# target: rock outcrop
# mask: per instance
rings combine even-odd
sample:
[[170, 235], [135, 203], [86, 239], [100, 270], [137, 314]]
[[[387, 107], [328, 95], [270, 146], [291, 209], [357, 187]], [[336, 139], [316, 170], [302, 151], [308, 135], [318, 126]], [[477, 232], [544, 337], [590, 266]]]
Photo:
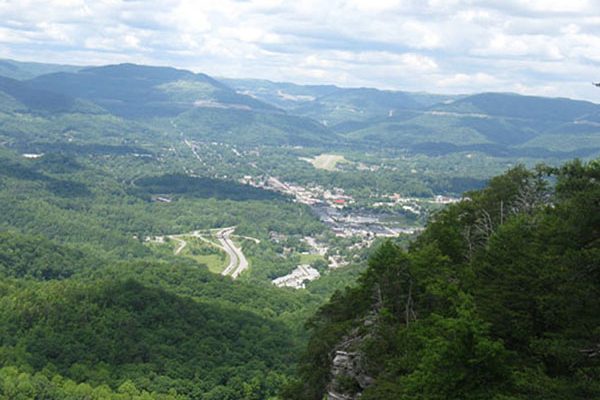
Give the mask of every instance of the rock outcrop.
[[369, 329], [373, 324], [373, 314], [365, 319], [362, 329], [357, 328], [339, 344], [332, 355], [331, 374], [332, 378], [327, 387], [327, 395], [328, 400], [354, 400], [359, 399], [364, 390], [374, 383], [374, 379], [367, 373], [364, 360], [364, 355], [360, 348], [362, 343], [370, 334]]

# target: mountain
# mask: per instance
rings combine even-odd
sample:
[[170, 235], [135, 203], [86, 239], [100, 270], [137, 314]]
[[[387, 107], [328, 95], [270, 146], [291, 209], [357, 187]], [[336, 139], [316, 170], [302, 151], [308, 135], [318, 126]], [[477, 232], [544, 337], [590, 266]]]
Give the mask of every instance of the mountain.
[[355, 89], [339, 89], [327, 95], [320, 97], [313, 102], [299, 107], [296, 110], [299, 114], [322, 120], [326, 124], [332, 126], [339, 123], [347, 121], [364, 121], [372, 118], [383, 117], [391, 115], [396, 111], [415, 110], [421, 109], [423, 106], [410, 94], [402, 92], [384, 91], [367, 88], [357, 88]]
[[[599, 113], [600, 106], [591, 102], [497, 93], [487, 93], [469, 96], [400, 115], [371, 120], [368, 124], [357, 125], [355, 130], [347, 129], [343, 134], [347, 139], [369, 143], [383, 143], [390, 146], [405, 147], [414, 151], [433, 155], [477, 151], [500, 157], [557, 157], [561, 158], [586, 157], [600, 153], [600, 126], [586, 121]], [[586, 135], [586, 145], [579, 138], [582, 134]], [[571, 146], [555, 145], [570, 142]]]
[[55, 151], [73, 149], [86, 154], [85, 146], [123, 145], [130, 138], [148, 134], [149, 129], [133, 121], [128, 121], [112, 114], [100, 106], [88, 100], [74, 97], [68, 94], [56, 92], [32, 85], [28, 82], [16, 80], [0, 76], [0, 141], [7, 146], [31, 153], [45, 152], [51, 149]]
[[0, 76], [0, 108], [4, 111], [20, 111], [50, 114], [73, 112], [92, 113], [104, 112], [101, 108], [87, 101], [75, 98], [66, 94], [59, 93], [33, 86], [25, 82]]
[[[237, 93], [224, 84], [206, 75], [172, 68], [122, 64], [80, 69], [76, 71], [51, 73], [23, 81], [0, 76], [0, 123], [3, 128], [2, 134], [9, 137], [9, 142], [21, 147], [46, 147], [49, 143], [64, 142], [65, 134], [71, 141], [75, 137], [87, 143], [115, 144], [114, 131], [126, 136], [130, 133], [136, 137], [126, 140], [138, 140], [139, 135], [155, 137], [166, 130], [179, 137], [179, 132], [174, 127], [184, 128], [191, 139], [246, 144], [295, 145], [321, 146], [338, 142], [339, 138], [319, 123], [304, 117], [289, 114], [283, 110], [249, 96]], [[25, 125], [21, 122], [23, 114], [32, 114]]]
[[24, 62], [6, 59], [0, 59], [0, 76], [3, 76], [15, 79], [22, 80], [31, 79], [41, 75], [58, 72], [74, 72], [82, 68], [77, 66], [41, 63], [33, 62]]
[[507, 93], [483, 93], [470, 96], [430, 108], [434, 111], [462, 114], [478, 114], [493, 117], [501, 117], [513, 119], [557, 121], [572, 121], [589, 113], [598, 112], [600, 107], [595, 103], [564, 98], [548, 98], [536, 96], [526, 96]]
[[590, 102], [559, 98], [547, 98], [535, 96], [525, 96], [509, 93], [487, 93], [454, 96], [379, 90], [368, 88], [341, 88], [331, 85], [300, 85], [259, 80], [243, 80], [227, 79], [223, 81], [239, 91], [283, 108], [290, 113], [310, 118], [320, 122], [355, 146], [385, 146], [434, 156], [465, 152], [480, 152], [496, 157], [531, 157], [554, 158], [589, 157], [600, 153], [599, 105]]
[[193, 109], [178, 115], [174, 120], [178, 128], [195, 139], [207, 141], [222, 142], [238, 145], [281, 145], [325, 147], [331, 147], [339, 144], [342, 140], [339, 136], [321, 124], [311, 119], [284, 113], [250, 112], [246, 110], [214, 108]]
[[[507, 93], [486, 93], [456, 96], [360, 88], [342, 88], [332, 85], [304, 85], [256, 80], [215, 79], [207, 75], [168, 67], [158, 67], [128, 64], [61, 70], [61, 66], [53, 67], [58, 71], [22, 81], [6, 78], [0, 79], [0, 109], [7, 111], [5, 126], [20, 132], [22, 127], [10, 118], [15, 111], [33, 113], [41, 117], [46, 113], [75, 115], [78, 121], [86, 114], [103, 126], [110, 120], [111, 130], [166, 131], [196, 140], [249, 145], [284, 145], [335, 148], [340, 147], [358, 149], [384, 147], [432, 156], [476, 152], [496, 157], [558, 158], [589, 157], [600, 153], [600, 106], [593, 103], [568, 99], [525, 96]], [[55, 126], [54, 131], [68, 130], [71, 123], [54, 119], [43, 123], [44, 128], [32, 127], [32, 132]], [[13, 133], [11, 137], [32, 137], [28, 132]]]
[[274, 82], [263, 80], [246, 80], [224, 79], [223, 81], [239, 91], [283, 108], [295, 114], [309, 117], [335, 128], [335, 125], [350, 122], [367, 121], [374, 118], [397, 114], [410, 110], [420, 110], [432, 105], [458, 98], [461, 96], [452, 96], [384, 90], [369, 88], [343, 88], [332, 85], [302, 85]]
[[292, 83], [280, 82], [274, 82], [266, 80], [252, 79], [239, 79], [219, 78], [219, 80], [234, 89], [238, 92], [261, 100], [287, 110], [292, 110], [300, 105], [312, 102], [318, 98], [339, 90], [338, 86], [330, 85], [301, 85]]
[[129, 64], [122, 64], [80, 69], [76, 72], [61, 72], [43, 75], [27, 81], [33, 87], [91, 101], [105, 108], [115, 115], [126, 117], [171, 117], [194, 108], [213, 108], [267, 111], [276, 112], [276, 108], [249, 97], [237, 94], [226, 86], [204, 74], [199, 74], [167, 67], [154, 67]]

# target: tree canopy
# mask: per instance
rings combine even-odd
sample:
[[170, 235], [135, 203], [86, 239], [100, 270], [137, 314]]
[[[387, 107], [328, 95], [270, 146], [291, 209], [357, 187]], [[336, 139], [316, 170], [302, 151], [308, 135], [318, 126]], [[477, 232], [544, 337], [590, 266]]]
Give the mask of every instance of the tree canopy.
[[[327, 390], [350, 395], [362, 392], [362, 399], [587, 399], [600, 397], [600, 161], [575, 161], [558, 168], [539, 167], [532, 171], [517, 167], [491, 180], [486, 189], [466, 194], [464, 200], [439, 212], [418, 240], [406, 252], [390, 242], [380, 247], [356, 286], [337, 293], [309, 322], [312, 336], [298, 372], [299, 380], [287, 387], [284, 398], [320, 399]], [[351, 375], [332, 374], [332, 360], [340, 350], [360, 355], [360, 361]], [[374, 383], [366, 386], [357, 381], [360, 374], [370, 376]]]

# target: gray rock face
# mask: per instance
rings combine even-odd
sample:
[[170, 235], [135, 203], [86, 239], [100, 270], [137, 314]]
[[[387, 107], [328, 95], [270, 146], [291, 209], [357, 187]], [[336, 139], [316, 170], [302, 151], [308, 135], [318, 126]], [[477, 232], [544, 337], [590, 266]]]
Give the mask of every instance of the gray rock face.
[[361, 355], [357, 352], [336, 351], [336, 353], [332, 365], [332, 373], [334, 377], [341, 376], [353, 377], [357, 382], [361, 389], [365, 389], [372, 384], [374, 379], [364, 373], [361, 363]]
[[363, 356], [359, 349], [363, 339], [355, 330], [354, 334], [346, 338], [338, 347], [333, 355], [332, 360], [331, 371], [332, 379], [327, 388], [328, 400], [354, 400], [359, 399], [363, 390], [373, 384], [374, 379], [366, 374], [363, 364]]

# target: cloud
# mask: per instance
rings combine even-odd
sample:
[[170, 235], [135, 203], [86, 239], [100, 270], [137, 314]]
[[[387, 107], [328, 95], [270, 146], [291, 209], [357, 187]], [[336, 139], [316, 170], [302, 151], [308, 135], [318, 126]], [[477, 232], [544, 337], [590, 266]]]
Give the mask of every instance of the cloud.
[[442, 87], [453, 87], [458, 88], [478, 86], [486, 86], [484, 87], [497, 86], [503, 83], [500, 80], [491, 75], [485, 73], [467, 74], [459, 73], [454, 75], [447, 77], [438, 80], [437, 84]]
[[540, 59], [561, 60], [565, 58], [565, 54], [561, 48], [563, 44], [554, 38], [547, 35], [508, 35], [500, 33], [491, 36], [483, 48], [477, 48], [473, 49], [472, 54], [476, 55], [496, 57], [520, 57], [524, 59]]
[[0, 49], [3, 57], [35, 61], [80, 64], [98, 64], [132, 62], [174, 66], [208, 73], [216, 76], [251, 77], [303, 83], [331, 83], [349, 86], [371, 86], [393, 89], [456, 93], [513, 90], [521, 93], [559, 95], [598, 100], [598, 91], [588, 89], [590, 80], [600, 80], [600, 16], [596, 16], [595, 0], [372, 0], [183, 0], [0, 0]]

